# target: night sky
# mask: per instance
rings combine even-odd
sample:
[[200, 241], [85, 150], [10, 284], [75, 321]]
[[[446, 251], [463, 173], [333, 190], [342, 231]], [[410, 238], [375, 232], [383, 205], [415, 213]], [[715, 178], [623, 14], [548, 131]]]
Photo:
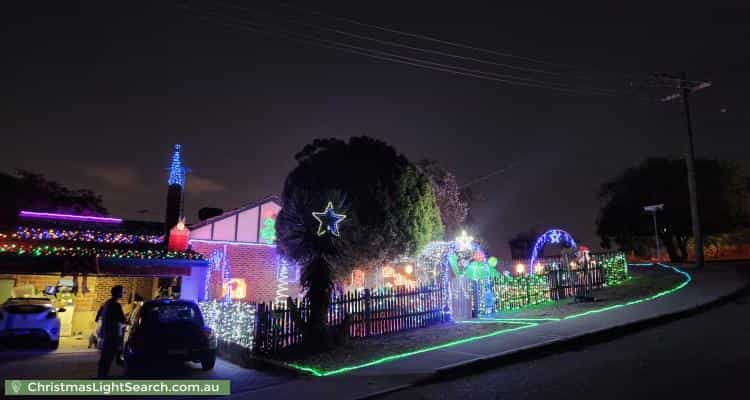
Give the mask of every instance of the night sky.
[[[595, 222], [599, 204], [596, 196], [600, 184], [650, 155], [681, 155], [686, 143], [681, 104], [650, 103], [632, 95], [566, 94], [551, 90], [503, 84], [377, 60], [238, 29], [199, 18], [175, 2], [54, 2], [3, 6], [0, 36], [3, 61], [0, 65], [0, 170], [10, 172], [18, 167], [38, 171], [69, 186], [90, 188], [102, 194], [111, 214], [131, 218], [160, 220], [163, 216], [167, 168], [173, 143], [182, 143], [184, 163], [192, 169], [187, 182], [186, 215], [194, 222], [199, 207], [212, 206], [228, 209], [280, 191], [285, 176], [295, 164], [293, 155], [314, 138], [369, 135], [386, 141], [413, 160], [432, 158], [454, 172], [462, 184], [515, 162], [514, 167], [472, 187], [488, 200], [474, 210], [482, 236], [494, 254], [508, 256], [507, 239], [521, 230], [561, 226], [583, 242], [596, 247]], [[738, 161], [750, 171], [748, 128], [750, 7], [746, 1], [655, 4], [600, 2], [584, 7], [557, 1], [543, 7], [503, 8], [468, 2], [315, 2], [316, 10], [375, 24], [576, 67], [565, 69], [564, 82], [621, 90], [631, 81], [645, 81], [651, 72], [687, 72], [690, 78], [713, 81], [713, 87], [692, 96], [697, 155]], [[371, 36], [509, 64], [559, 71], [559, 67], [490, 55], [394, 35], [312, 16], [305, 21]], [[489, 71], [545, 79], [549, 77], [416, 53], [420, 57]], [[293, 17], [294, 10], [259, 1], [243, 3]], [[281, 19], [274, 25], [297, 29]], [[387, 49], [414, 57], [414, 52]], [[575, 81], [572, 74], [592, 82]], [[359, 40], [356, 45], [376, 46]]]

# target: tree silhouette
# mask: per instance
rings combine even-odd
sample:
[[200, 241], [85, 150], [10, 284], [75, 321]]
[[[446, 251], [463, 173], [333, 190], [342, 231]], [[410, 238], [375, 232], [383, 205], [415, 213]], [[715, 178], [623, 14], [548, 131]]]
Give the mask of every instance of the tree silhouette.
[[[300, 285], [308, 290], [306, 295], [310, 303], [310, 316], [302, 329], [308, 346], [320, 345], [322, 349], [329, 344], [325, 323], [334, 280], [348, 276], [354, 267], [367, 269], [405, 254], [414, 253], [431, 240], [441, 237], [443, 229], [431, 184], [405, 157], [383, 142], [367, 137], [353, 137], [347, 142], [337, 139], [319, 139], [308, 145], [295, 157], [299, 164], [286, 177], [282, 197], [283, 207], [278, 216], [276, 224], [278, 250], [281, 254], [302, 266]], [[318, 234], [319, 223], [312, 213], [323, 211], [330, 201], [336, 213], [345, 214], [346, 218], [339, 226], [339, 236], [326, 232]]]
[[[602, 185], [599, 196], [603, 203], [597, 222], [597, 231], [602, 241], [602, 246], [608, 248], [615, 244], [625, 250], [641, 251], [653, 245], [653, 224], [650, 216], [643, 211], [645, 205], [664, 203], [664, 210], [658, 213], [659, 237], [672, 261], [686, 261], [688, 242], [692, 235], [685, 164], [683, 159], [659, 158], [649, 158], [636, 167], [630, 168], [614, 179]], [[748, 223], [748, 189], [747, 178], [741, 175], [739, 167], [736, 163], [709, 159], [696, 159], [696, 169], [698, 188], [698, 201], [701, 211], [701, 223], [704, 233], [712, 234], [729, 232]]]
[[0, 228], [14, 228], [17, 224], [17, 218], [20, 210], [68, 213], [87, 215], [106, 215], [108, 210], [103, 206], [101, 196], [89, 189], [70, 189], [55, 181], [49, 180], [40, 174], [24, 170], [17, 170], [15, 174], [0, 173], [0, 200]]
[[447, 237], [452, 237], [458, 233], [466, 220], [469, 213], [469, 204], [465, 196], [462, 192], [453, 173], [447, 171], [440, 166], [436, 161], [426, 160], [421, 160], [417, 164], [421, 172], [425, 174], [431, 181]]

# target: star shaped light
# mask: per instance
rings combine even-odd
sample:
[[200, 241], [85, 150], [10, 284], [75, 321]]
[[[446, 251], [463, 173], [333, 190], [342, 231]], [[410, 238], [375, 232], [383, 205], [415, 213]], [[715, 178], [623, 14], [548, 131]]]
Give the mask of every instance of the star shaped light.
[[347, 215], [341, 214], [337, 214], [333, 209], [333, 204], [329, 201], [325, 210], [321, 212], [312, 212], [313, 217], [320, 223], [317, 232], [317, 236], [323, 236], [327, 231], [337, 237], [340, 236], [338, 227], [339, 223], [345, 219]]
[[460, 251], [468, 250], [470, 248], [474, 238], [473, 237], [468, 235], [465, 230], [462, 230], [461, 234], [457, 237], [456, 237], [455, 241]]
[[549, 235], [550, 241], [551, 243], [556, 244], [560, 242], [561, 235], [560, 231], [556, 230], [552, 230]]

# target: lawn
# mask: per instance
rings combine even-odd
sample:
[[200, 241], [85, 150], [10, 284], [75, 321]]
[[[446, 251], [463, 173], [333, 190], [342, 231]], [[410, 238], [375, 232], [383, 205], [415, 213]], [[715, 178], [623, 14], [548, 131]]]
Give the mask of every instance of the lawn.
[[277, 361], [289, 362], [322, 371], [330, 371], [346, 366], [354, 366], [391, 356], [415, 351], [452, 342], [457, 340], [492, 334], [504, 330], [521, 327], [525, 325], [499, 323], [481, 324], [465, 324], [449, 322], [426, 328], [411, 330], [387, 335], [358, 339], [350, 339], [348, 343], [338, 347], [328, 352], [300, 357], [292, 354], [281, 358]]

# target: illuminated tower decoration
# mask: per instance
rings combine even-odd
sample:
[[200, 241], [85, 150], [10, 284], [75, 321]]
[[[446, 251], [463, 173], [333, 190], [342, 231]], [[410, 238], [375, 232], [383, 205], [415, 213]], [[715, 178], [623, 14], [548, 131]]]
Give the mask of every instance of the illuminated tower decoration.
[[175, 144], [170, 166], [169, 171], [165, 218], [165, 233], [168, 244], [170, 230], [178, 224], [182, 212], [183, 200], [183, 195], [187, 170], [183, 165], [181, 159], [181, 145]]

